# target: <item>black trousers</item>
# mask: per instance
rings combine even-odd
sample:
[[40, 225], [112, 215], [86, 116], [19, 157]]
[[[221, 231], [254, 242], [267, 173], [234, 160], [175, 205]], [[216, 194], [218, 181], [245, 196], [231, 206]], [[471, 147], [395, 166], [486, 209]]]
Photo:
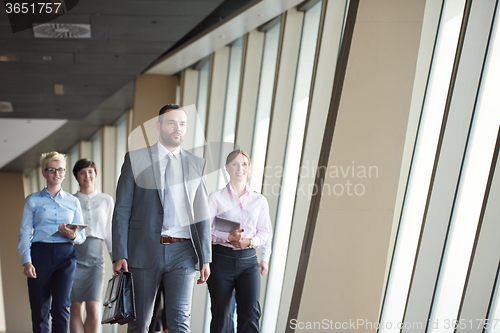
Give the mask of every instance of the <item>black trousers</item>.
[[52, 333], [64, 333], [68, 332], [70, 298], [70, 294], [75, 274], [76, 266], [77, 254], [71, 243], [48, 243], [34, 242], [31, 247], [31, 256], [33, 265], [36, 270], [37, 278], [28, 278], [28, 284], [30, 304], [32, 313], [32, 318], [33, 332], [38, 333], [45, 333], [49, 332], [49, 311], [52, 318]]
[[233, 290], [235, 290], [237, 305], [237, 312], [238, 318], [237, 331], [246, 333], [259, 332], [259, 320], [261, 315], [261, 311], [259, 302], [260, 290], [260, 272], [255, 249], [235, 250], [219, 245], [214, 245], [211, 267], [211, 274], [207, 282], [211, 298], [211, 305], [212, 319], [210, 327], [211, 333], [227, 333], [230, 323], [230, 309]]

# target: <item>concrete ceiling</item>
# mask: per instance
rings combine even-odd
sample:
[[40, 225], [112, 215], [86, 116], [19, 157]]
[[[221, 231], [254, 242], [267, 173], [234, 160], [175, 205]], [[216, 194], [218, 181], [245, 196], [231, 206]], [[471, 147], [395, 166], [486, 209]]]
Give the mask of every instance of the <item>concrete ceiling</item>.
[[[14, 55], [14, 61], [0, 61], [0, 102], [12, 102], [13, 112], [0, 112], [0, 137], [1, 171], [28, 172], [36, 165], [42, 152], [53, 150], [66, 152], [79, 140], [87, 140], [103, 125], [111, 125], [128, 109], [133, 107], [134, 78], [175, 45], [181, 44], [252, 1], [248, 0], [168, 0], [81, 0], [77, 6], [51, 23], [81, 23], [90, 24], [92, 37], [85, 39], [63, 39], [35, 38], [31, 29], [13, 34], [5, 11], [0, 11], [0, 55]], [[50, 127], [37, 122], [42, 128], [32, 134], [26, 121], [7, 122], [8, 119], [29, 120], [46, 119], [55, 121]], [[55, 95], [55, 85], [63, 85], [64, 95]], [[13, 138], [12, 132], [24, 133]], [[10, 125], [11, 132], [1, 130]]]
[[223, 22], [211, 25], [210, 29], [206, 29], [205, 33], [189, 43], [185, 43], [183, 48], [175, 48], [159, 59], [148, 68], [145, 73], [150, 74], [172, 75], [206, 57], [220, 48], [231, 43], [253, 29], [260, 28], [267, 29], [280, 21], [279, 15], [287, 10], [300, 4], [300, 10], [306, 10], [320, 1], [318, 0], [262, 0], [257, 2], [254, 1], [226, 18]]

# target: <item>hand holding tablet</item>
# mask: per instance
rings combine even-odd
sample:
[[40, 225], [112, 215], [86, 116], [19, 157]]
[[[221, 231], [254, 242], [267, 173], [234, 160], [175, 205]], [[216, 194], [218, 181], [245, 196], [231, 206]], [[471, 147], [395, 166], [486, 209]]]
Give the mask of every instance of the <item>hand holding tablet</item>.
[[[74, 224], [70, 223], [65, 225], [67, 226], [66, 227], [70, 229], [71, 229], [76, 232], [77, 228], [81, 229], [80, 230], [85, 228], [89, 225], [78, 224]], [[52, 235], [54, 236], [58, 236], [65, 237], [68, 236], [62, 233], [58, 230]]]
[[214, 224], [214, 228], [219, 231], [224, 232], [231, 233], [232, 231], [240, 229], [241, 224], [238, 222], [219, 216], [215, 216]]

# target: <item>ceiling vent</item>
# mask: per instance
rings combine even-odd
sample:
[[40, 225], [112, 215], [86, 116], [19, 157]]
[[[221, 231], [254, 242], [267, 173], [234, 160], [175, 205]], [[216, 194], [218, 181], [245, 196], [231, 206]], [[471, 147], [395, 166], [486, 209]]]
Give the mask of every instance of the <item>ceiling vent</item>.
[[75, 38], [91, 38], [91, 29], [90, 24], [79, 24], [57, 23], [48, 23], [44, 24], [34, 24], [33, 30], [35, 38], [66, 38], [70, 39]]
[[11, 102], [0, 101], [0, 112], [13, 112], [13, 108]]

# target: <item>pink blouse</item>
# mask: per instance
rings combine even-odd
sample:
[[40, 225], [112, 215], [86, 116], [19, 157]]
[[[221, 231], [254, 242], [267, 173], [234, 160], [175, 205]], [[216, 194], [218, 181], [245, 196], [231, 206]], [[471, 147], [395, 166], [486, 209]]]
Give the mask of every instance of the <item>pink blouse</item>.
[[[255, 248], [262, 247], [272, 239], [272, 227], [270, 219], [269, 208], [267, 200], [263, 195], [252, 191], [246, 186], [244, 194], [240, 197], [234, 192], [229, 182], [225, 187], [217, 191], [212, 192], [209, 197], [209, 205], [212, 218], [212, 244], [219, 244], [227, 247], [234, 248], [229, 242], [228, 237], [229, 233], [216, 230], [213, 227], [213, 223], [215, 216], [220, 216], [240, 223], [243, 230], [243, 238], [253, 238], [253, 243]], [[265, 256], [269, 257], [270, 253]]]

